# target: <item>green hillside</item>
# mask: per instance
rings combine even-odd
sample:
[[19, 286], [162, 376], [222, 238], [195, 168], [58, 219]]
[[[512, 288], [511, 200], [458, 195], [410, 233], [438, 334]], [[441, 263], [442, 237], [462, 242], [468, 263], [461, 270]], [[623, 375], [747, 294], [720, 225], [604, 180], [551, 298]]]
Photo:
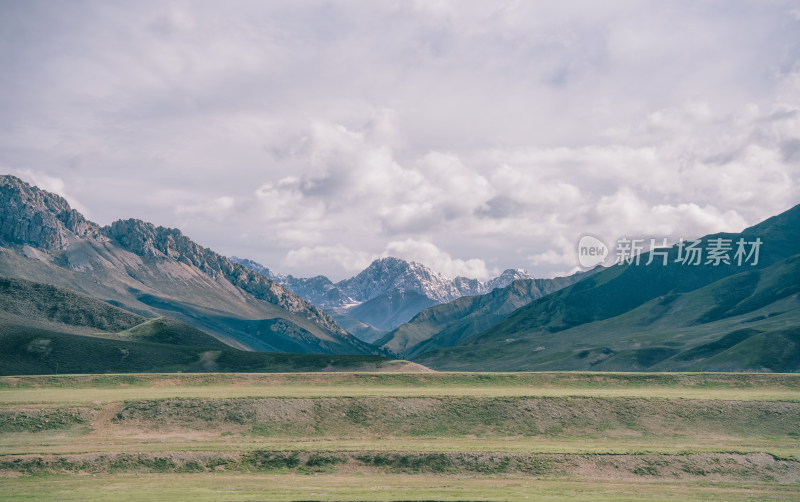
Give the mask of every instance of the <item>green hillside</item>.
[[145, 321], [129, 329], [116, 333], [118, 337], [128, 340], [166, 344], [229, 349], [231, 348], [212, 336], [192, 326], [167, 317], [161, 317]]
[[232, 349], [223, 350], [207, 347], [172, 345], [160, 343], [103, 338], [63, 333], [22, 326], [4, 326], [0, 335], [0, 375], [88, 373], [179, 372], [264, 372], [329, 371], [379, 371], [383, 368], [400, 365], [415, 366], [377, 356], [357, 355], [283, 354], [240, 351]]
[[742, 236], [750, 241], [758, 237], [763, 241], [758, 265], [686, 265], [674, 262], [678, 250], [671, 248], [669, 265], [646, 265], [647, 254], [640, 265], [615, 266], [521, 308], [493, 326], [453, 347], [441, 348], [417, 355], [414, 360], [438, 369], [523, 370], [584, 369], [601, 370], [800, 371], [800, 300], [800, 259], [796, 254], [800, 249], [800, 205], [738, 234], [720, 234], [703, 238], [703, 243], [720, 236], [735, 240]]
[[800, 252], [800, 204], [790, 210], [746, 230], [740, 234], [715, 234], [702, 238], [702, 247], [707, 247], [710, 240], [716, 238], [737, 239], [744, 236], [749, 240], [759, 238], [764, 242], [757, 265], [740, 267], [734, 264], [714, 266], [709, 264], [691, 265], [676, 263], [678, 251], [674, 245], [669, 252], [669, 262], [667, 266], [656, 264], [645, 266], [649, 254], [644, 255], [641, 263], [612, 267], [519, 310], [491, 329], [496, 336], [509, 336], [528, 330], [560, 331], [583, 324], [610, 318], [625, 313], [655, 298], [669, 294], [689, 292], [745, 270], [751, 271], [758, 270]]
[[4, 323], [3, 319], [14, 319], [14, 323], [23, 322], [27, 325], [39, 325], [70, 326], [84, 332], [99, 331], [115, 332], [131, 328], [145, 321], [145, 318], [99, 300], [56, 286], [19, 279], [0, 277], [0, 329]]
[[147, 318], [110, 304], [64, 288], [26, 280], [0, 277], [0, 335], [23, 328], [42, 329], [49, 332], [78, 334], [135, 341], [218, 348], [231, 348], [212, 336], [183, 322], [167, 317]]
[[392, 331], [376, 342], [376, 344], [396, 354], [409, 357], [434, 349], [455, 345], [475, 334], [493, 325], [505, 316], [536, 299], [567, 286], [596, 271], [551, 279], [540, 279], [518, 280], [503, 288], [498, 288], [485, 295], [462, 297], [448, 303], [431, 307], [419, 313], [407, 323]]
[[490, 329], [469, 339], [461, 345], [421, 354], [414, 360], [438, 369], [549, 370], [556, 369], [626, 371], [799, 371], [800, 364], [800, 256], [795, 256], [756, 272], [743, 272], [688, 293], [673, 293], [656, 298], [622, 315], [560, 331], [531, 331], [499, 337]]
[[[376, 371], [385, 367], [416, 366], [370, 355], [359, 356], [269, 353], [236, 350], [197, 328], [172, 318], [162, 317], [149, 319], [64, 288], [18, 279], [0, 278], [0, 375], [71, 373], [184, 372], [254, 372], [367, 370]], [[262, 326], [268, 333], [270, 320], [263, 320]]]

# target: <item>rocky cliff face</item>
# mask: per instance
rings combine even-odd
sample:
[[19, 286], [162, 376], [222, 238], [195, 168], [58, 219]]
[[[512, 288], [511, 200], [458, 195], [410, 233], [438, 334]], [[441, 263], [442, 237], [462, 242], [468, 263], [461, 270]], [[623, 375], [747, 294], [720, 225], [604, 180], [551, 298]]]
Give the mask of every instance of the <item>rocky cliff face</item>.
[[316, 307], [294, 294], [286, 288], [264, 276], [235, 263], [207, 248], [200, 246], [176, 229], [165, 228], [135, 219], [117, 221], [102, 229], [103, 233], [122, 247], [142, 257], [172, 259], [197, 268], [212, 278], [223, 278], [258, 298], [277, 305], [293, 313], [299, 313], [330, 330], [342, 334], [346, 333], [329, 316]]
[[68, 246], [72, 235], [83, 238], [99, 236], [99, 226], [88, 221], [79, 213], [70, 207], [66, 200], [57, 195], [36, 189], [14, 176], [0, 176], [0, 238], [7, 242], [28, 244], [42, 249], [63, 250]]

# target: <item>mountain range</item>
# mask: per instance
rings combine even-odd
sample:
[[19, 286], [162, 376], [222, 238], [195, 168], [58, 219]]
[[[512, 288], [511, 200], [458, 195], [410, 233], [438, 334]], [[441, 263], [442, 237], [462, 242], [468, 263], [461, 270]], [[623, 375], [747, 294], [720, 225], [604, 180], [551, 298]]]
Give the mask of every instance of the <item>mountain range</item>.
[[[521, 270], [510, 270], [487, 283], [461, 277], [450, 279], [420, 264], [393, 258], [381, 258], [354, 277], [335, 283], [322, 276], [302, 279], [276, 274], [249, 260], [228, 259], [192, 241], [180, 232], [131, 218], [100, 227], [70, 207], [64, 198], [32, 186], [12, 176], [0, 176], [0, 374], [127, 371], [256, 371], [425, 369], [497, 371], [566, 370], [629, 371], [800, 371], [800, 205], [737, 233], [718, 233], [645, 254], [622, 263], [552, 279], [533, 279]], [[406, 358], [423, 366], [386, 359], [385, 355]]]
[[462, 297], [482, 295], [521, 279], [534, 279], [522, 269], [507, 269], [499, 276], [485, 282], [460, 276], [453, 279], [434, 271], [422, 264], [391, 257], [377, 259], [356, 276], [334, 283], [326, 277], [297, 278], [290, 275], [276, 274], [266, 267], [249, 259], [231, 257], [232, 260], [285, 286], [298, 295], [331, 314], [338, 323], [363, 340], [372, 342], [383, 336], [386, 331], [394, 329], [408, 321], [418, 313], [429, 307], [450, 302]]
[[229, 346], [245, 350], [306, 353], [377, 354], [377, 350], [346, 332], [326, 313], [279, 284], [197, 244], [177, 230], [160, 227], [135, 219], [121, 220], [103, 227], [87, 220], [61, 197], [29, 185], [14, 176], [0, 176], [0, 276], [60, 286], [144, 317], [170, 316], [209, 334]]

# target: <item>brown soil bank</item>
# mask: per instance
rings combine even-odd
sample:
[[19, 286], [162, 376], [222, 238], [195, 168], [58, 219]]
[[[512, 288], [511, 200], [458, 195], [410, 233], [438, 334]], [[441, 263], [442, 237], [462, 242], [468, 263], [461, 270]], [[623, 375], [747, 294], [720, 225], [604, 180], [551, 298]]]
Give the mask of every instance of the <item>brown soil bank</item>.
[[448, 453], [352, 452], [327, 452], [323, 453], [287, 451], [277, 452], [256, 451], [244, 453], [194, 452], [128, 453], [5, 456], [0, 461], [0, 477], [14, 477], [22, 475], [67, 474], [100, 474], [124, 472], [146, 473], [239, 471], [247, 472], [351, 473], [356, 472], [459, 475], [520, 475], [546, 477], [565, 477], [589, 479], [645, 480], [688, 480], [793, 483], [800, 483], [800, 462], [792, 459], [783, 459], [764, 453], [702, 453], [675, 455], [655, 454], [551, 454], [473, 453], [468, 452]]
[[[677, 435], [685, 437], [761, 437], [782, 438], [795, 442], [800, 438], [800, 402], [719, 401], [616, 398], [443, 397], [439, 398], [307, 398], [166, 399], [120, 403], [120, 408], [111, 421], [111, 427], [158, 430], [181, 429], [205, 430], [221, 428], [263, 436], [284, 437], [334, 437], [431, 436], [442, 437], [471, 435], [500, 437], [531, 436], [557, 437], [561, 435], [594, 437], [599, 436]], [[48, 410], [50, 421], [55, 410]], [[76, 410], [65, 410], [75, 416]]]

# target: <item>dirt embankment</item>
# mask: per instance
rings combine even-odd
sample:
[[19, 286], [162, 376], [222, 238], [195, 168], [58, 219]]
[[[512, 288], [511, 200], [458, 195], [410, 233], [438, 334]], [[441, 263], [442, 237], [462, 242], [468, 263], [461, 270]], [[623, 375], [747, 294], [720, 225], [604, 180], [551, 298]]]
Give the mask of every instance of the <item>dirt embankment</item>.
[[125, 402], [111, 421], [118, 428], [132, 427], [147, 430], [176, 430], [180, 429], [248, 431], [257, 435], [283, 437], [315, 437], [434, 436], [441, 437], [471, 435], [502, 437], [528, 436], [558, 437], [562, 435], [596, 437], [613, 437], [649, 435], [716, 438], [723, 437], [783, 437], [794, 442], [800, 435], [800, 402], [709, 401], [612, 398], [536, 398], [520, 397], [486, 398], [480, 397], [394, 398], [267, 398], [205, 399], [172, 399]]
[[120, 472], [152, 473], [179, 472], [213, 472], [228, 471], [253, 472], [345, 473], [360, 472], [391, 473], [432, 473], [446, 475], [524, 475], [528, 476], [628, 480], [644, 479], [725, 481], [730, 482], [765, 482], [800, 483], [800, 462], [790, 459], [782, 459], [763, 453], [703, 453], [676, 455], [652, 454], [631, 455], [621, 454], [540, 454], [458, 452], [452, 453], [346, 452], [298, 452], [288, 451], [272, 452], [256, 451], [247, 453], [221, 452], [109, 453], [74, 455], [29, 455], [7, 456], [0, 458], [0, 477], [52, 474], [100, 474]]
[[77, 427], [88, 427], [93, 433], [128, 435], [132, 431], [168, 433], [183, 431], [195, 431], [213, 435], [229, 432], [294, 439], [307, 437], [346, 438], [377, 437], [449, 437], [453, 436], [504, 437], [588, 437], [678, 436], [685, 438], [771, 438], [795, 443], [800, 435], [800, 402], [709, 401], [620, 398], [441, 397], [337, 398], [275, 398], [165, 399], [107, 403], [101, 407], [21, 407], [0, 410], [0, 433], [67, 430]]
[[[267, 471], [312, 473], [321, 472], [435, 473], [449, 475], [567, 476], [590, 479], [634, 479], [736, 481], [800, 483], [800, 463], [796, 456], [758, 452], [738, 452], [735, 448], [704, 452], [693, 449], [673, 454], [655, 448], [652, 454], [617, 448], [614, 454], [563, 453], [459, 452], [342, 451], [314, 452], [292, 450], [291, 441], [350, 439], [434, 440], [445, 445], [450, 438], [479, 442], [483, 438], [534, 441], [585, 440], [605, 447], [620, 439], [620, 448], [630, 439], [654, 445], [671, 445], [676, 438], [687, 445], [696, 440], [784, 446], [787, 451], [797, 447], [800, 436], [800, 402], [687, 400], [577, 397], [467, 397], [287, 398], [153, 399], [67, 407], [25, 406], [0, 410], [0, 435], [36, 434], [73, 435], [86, 445], [103, 444], [112, 452], [69, 455], [0, 455], [0, 476], [13, 476], [67, 473]], [[174, 451], [139, 452], [137, 447], [115, 450], [114, 445], [135, 445], [144, 441], [154, 444], [162, 441], [174, 444]], [[255, 443], [250, 451], [241, 451], [241, 445], [249, 442], [278, 441], [283, 451], [260, 451]], [[214, 451], [187, 451], [198, 438], [218, 444]], [[230, 452], [224, 446], [231, 441]]]

